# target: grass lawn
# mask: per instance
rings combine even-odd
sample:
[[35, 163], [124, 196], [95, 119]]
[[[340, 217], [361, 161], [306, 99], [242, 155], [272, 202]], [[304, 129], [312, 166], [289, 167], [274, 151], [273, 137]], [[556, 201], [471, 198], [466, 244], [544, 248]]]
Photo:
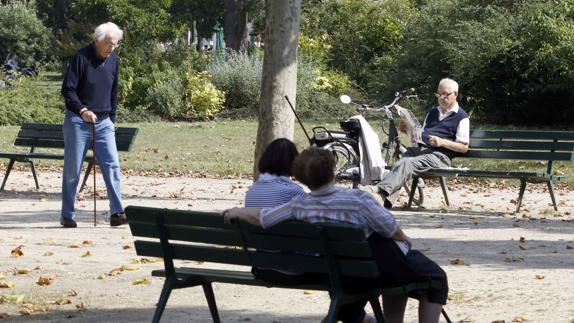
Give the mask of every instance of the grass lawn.
[[[199, 122], [189, 123], [172, 123], [164, 122], [119, 124], [118, 126], [139, 127], [140, 131], [132, 151], [128, 153], [120, 153], [121, 162], [124, 169], [135, 171], [166, 173], [195, 174], [214, 176], [250, 176], [252, 172], [257, 122], [253, 120], [236, 120], [232, 121]], [[472, 168], [476, 167], [484, 169], [545, 169], [545, 162], [537, 162], [482, 160], [455, 160], [454, 165]], [[12, 144], [18, 130], [19, 126], [5, 126], [0, 128], [0, 151], [16, 151]], [[556, 162], [554, 166], [555, 173], [567, 175], [569, 185], [574, 186], [574, 164], [570, 162]], [[303, 148], [307, 146], [307, 141], [300, 127], [296, 124], [295, 131], [295, 141], [298, 147]], [[305, 126], [309, 130], [316, 125], [324, 125], [331, 129], [337, 129], [338, 125], [334, 122], [313, 121], [307, 122]], [[37, 160], [39, 166], [61, 166], [63, 161], [57, 161]], [[1, 160], [5, 167], [7, 160]], [[20, 166], [28, 167], [21, 163]]]

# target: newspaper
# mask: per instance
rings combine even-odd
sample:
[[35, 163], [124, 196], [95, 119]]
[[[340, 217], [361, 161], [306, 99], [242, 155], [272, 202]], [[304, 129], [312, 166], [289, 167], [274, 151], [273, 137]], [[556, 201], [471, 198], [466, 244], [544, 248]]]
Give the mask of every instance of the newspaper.
[[407, 133], [411, 142], [411, 146], [418, 146], [419, 143], [423, 143], [422, 139], [422, 135], [423, 129], [421, 125], [414, 114], [408, 109], [403, 108], [397, 105], [393, 107], [395, 107], [401, 119], [407, 127]]

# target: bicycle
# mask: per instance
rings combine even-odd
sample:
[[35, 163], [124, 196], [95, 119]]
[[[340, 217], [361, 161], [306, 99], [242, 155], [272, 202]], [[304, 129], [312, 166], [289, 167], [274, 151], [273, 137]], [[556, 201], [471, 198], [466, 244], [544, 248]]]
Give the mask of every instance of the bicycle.
[[[337, 181], [351, 181], [354, 189], [358, 187], [362, 180], [361, 163], [362, 158], [360, 145], [362, 129], [356, 116], [340, 122], [341, 131], [328, 129], [322, 126], [312, 127], [313, 137], [309, 139], [311, 145], [325, 149], [330, 150], [333, 154], [337, 163], [335, 173]], [[381, 152], [387, 171], [402, 155], [408, 149], [402, 142], [394, 120], [395, 117], [390, 109], [394, 108], [398, 116], [402, 108], [398, 105], [399, 101], [418, 97], [415, 95], [408, 95], [404, 92], [396, 92], [392, 102], [379, 108], [373, 108], [366, 104], [354, 103], [348, 95], [341, 95], [341, 102], [345, 104], [353, 104], [360, 116], [373, 115], [381, 115], [381, 128], [387, 139], [381, 146]], [[424, 200], [423, 183], [421, 179], [417, 185], [417, 193], [412, 201], [421, 206]], [[402, 186], [410, 196], [411, 181]], [[363, 184], [375, 185], [380, 181], [374, 180], [365, 182], [363, 177]], [[388, 131], [385, 127], [385, 121], [389, 122]]]

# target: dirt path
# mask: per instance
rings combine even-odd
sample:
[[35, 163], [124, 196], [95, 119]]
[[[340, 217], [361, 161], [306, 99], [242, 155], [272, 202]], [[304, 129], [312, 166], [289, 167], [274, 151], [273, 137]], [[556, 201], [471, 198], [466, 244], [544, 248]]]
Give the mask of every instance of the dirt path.
[[[551, 211], [549, 194], [539, 184], [526, 193], [522, 212], [513, 215], [517, 189], [485, 185], [456, 184], [450, 194], [453, 206], [444, 208], [439, 188], [426, 187], [426, 208], [419, 211], [394, 211], [398, 220], [415, 243], [415, 248], [423, 250], [447, 271], [451, 290], [447, 312], [455, 322], [574, 322], [574, 192], [561, 188], [558, 192], [560, 212]], [[78, 229], [61, 229], [58, 223], [60, 204], [60, 174], [43, 172], [40, 176], [40, 190], [34, 189], [32, 177], [26, 172], [16, 172], [11, 175], [5, 191], [0, 193], [0, 281], [13, 287], [0, 289], [0, 322], [150, 322], [163, 280], [150, 277], [150, 270], [161, 267], [161, 263], [142, 263], [133, 250], [133, 239], [127, 227], [109, 228], [107, 200], [98, 199], [98, 226], [93, 228], [91, 188], [78, 204]], [[125, 204], [201, 210], [217, 210], [240, 205], [250, 181], [234, 179], [202, 179], [131, 176], [124, 178], [122, 185]], [[215, 291], [223, 322], [318, 322], [327, 311], [328, 295], [319, 292], [306, 294], [301, 291], [260, 288], [215, 284]], [[211, 322], [205, 300], [200, 289], [173, 291], [162, 322]], [[416, 322], [416, 301], [410, 301], [405, 322]], [[23, 256], [11, 257], [11, 251], [20, 245]], [[50, 285], [37, 285], [39, 278], [47, 278]], [[145, 279], [151, 284], [134, 285], [134, 281]], [[103, 182], [99, 179], [98, 186], [103, 189]]]

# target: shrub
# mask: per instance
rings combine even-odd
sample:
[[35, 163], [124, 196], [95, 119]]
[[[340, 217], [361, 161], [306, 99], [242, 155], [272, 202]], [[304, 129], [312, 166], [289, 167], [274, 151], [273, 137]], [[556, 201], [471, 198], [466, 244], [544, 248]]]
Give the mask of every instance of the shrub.
[[199, 72], [189, 71], [186, 76], [183, 83], [183, 105], [184, 107], [183, 114], [189, 117], [204, 119], [211, 117], [220, 110], [225, 101], [224, 93], [216, 88], [211, 82], [211, 75], [206, 72]]
[[320, 74], [315, 80], [314, 89], [319, 92], [323, 92], [333, 96], [337, 97], [344, 93], [348, 92], [351, 87], [351, 82], [349, 78], [345, 75], [336, 71], [330, 70], [325, 70], [320, 72]]
[[237, 116], [257, 116], [258, 104], [260, 94], [262, 65], [262, 59], [255, 56], [249, 56], [244, 53], [229, 53], [227, 59], [221, 58], [213, 61], [207, 66], [206, 70], [213, 76], [212, 81], [215, 86], [225, 92], [225, 114], [228, 116], [232, 115]]
[[58, 92], [39, 86], [31, 78], [21, 78], [17, 81], [11, 83], [15, 86], [11, 90], [0, 89], [0, 125], [16, 125], [27, 122], [61, 123], [63, 119], [64, 104]]

